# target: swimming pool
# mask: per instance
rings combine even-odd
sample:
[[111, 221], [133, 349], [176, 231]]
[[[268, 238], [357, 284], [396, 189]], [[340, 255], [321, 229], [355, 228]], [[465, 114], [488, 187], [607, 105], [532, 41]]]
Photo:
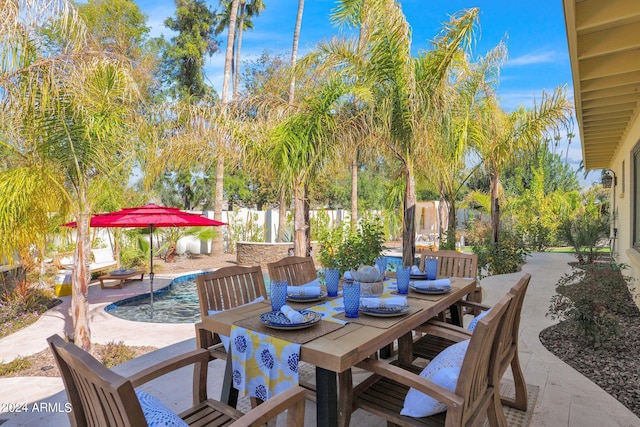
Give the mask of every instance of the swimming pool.
[[156, 323], [194, 323], [200, 321], [201, 317], [195, 280], [196, 274], [175, 278], [170, 285], [153, 293], [153, 311], [151, 307], [151, 300], [150, 293], [148, 293], [118, 301], [104, 308], [107, 313], [126, 320]]
[[[153, 292], [153, 305], [149, 293], [144, 294], [118, 301], [105, 307], [105, 311], [113, 316], [132, 321], [156, 323], [195, 323], [201, 321], [199, 301], [195, 279], [196, 273], [175, 278], [168, 286]], [[269, 278], [265, 273], [264, 278], [268, 292], [269, 286]]]

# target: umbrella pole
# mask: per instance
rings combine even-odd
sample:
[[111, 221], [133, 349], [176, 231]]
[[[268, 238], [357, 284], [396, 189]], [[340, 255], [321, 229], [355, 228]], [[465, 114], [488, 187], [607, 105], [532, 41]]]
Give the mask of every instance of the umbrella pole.
[[154, 279], [153, 262], [153, 237], [154, 225], [150, 223], [150, 271], [149, 275], [150, 279], [150, 317], [153, 318], [153, 283]]

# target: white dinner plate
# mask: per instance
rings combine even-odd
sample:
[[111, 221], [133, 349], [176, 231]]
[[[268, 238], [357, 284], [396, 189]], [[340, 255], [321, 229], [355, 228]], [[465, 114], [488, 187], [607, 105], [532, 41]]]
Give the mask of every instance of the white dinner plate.
[[322, 316], [321, 314], [310, 310], [298, 310], [305, 317], [305, 321], [301, 323], [292, 323], [280, 310], [265, 313], [260, 316], [260, 322], [266, 326], [275, 329], [288, 330], [303, 329], [312, 326], [321, 320]]
[[395, 306], [380, 308], [373, 308], [361, 307], [360, 310], [361, 313], [371, 316], [380, 317], [391, 317], [400, 316], [405, 314], [409, 312], [411, 306], [405, 305], [407, 306]]
[[319, 301], [324, 299], [327, 297], [327, 293], [323, 291], [321, 291], [320, 295], [315, 296], [301, 295], [287, 295], [287, 300], [289, 300], [293, 302], [310, 302]]
[[445, 294], [451, 291], [451, 287], [445, 288], [436, 288], [434, 287], [433, 289], [429, 288], [416, 288], [414, 285], [410, 284], [409, 288], [414, 291], [418, 293], [429, 294], [439, 295], [440, 294]]

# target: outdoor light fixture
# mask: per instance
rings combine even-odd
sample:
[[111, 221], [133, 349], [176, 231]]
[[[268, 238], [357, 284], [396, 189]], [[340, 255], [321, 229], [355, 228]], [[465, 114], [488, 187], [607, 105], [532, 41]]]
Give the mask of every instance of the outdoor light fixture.
[[615, 186], [617, 185], [617, 180], [615, 174], [612, 170], [608, 169], [604, 170], [601, 179], [601, 183], [604, 188], [611, 188], [612, 184]]

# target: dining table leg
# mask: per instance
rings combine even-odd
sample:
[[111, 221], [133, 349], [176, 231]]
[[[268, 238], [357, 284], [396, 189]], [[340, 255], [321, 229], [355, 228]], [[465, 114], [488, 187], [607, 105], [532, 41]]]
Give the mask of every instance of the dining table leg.
[[461, 310], [458, 304], [454, 304], [449, 307], [450, 308], [451, 320], [453, 325], [463, 327], [463, 321], [462, 317]]
[[333, 427], [338, 426], [338, 415], [339, 411], [338, 404], [337, 388], [336, 373], [327, 369], [316, 367], [316, 393], [317, 415], [317, 427]]
[[350, 369], [338, 374], [338, 395], [339, 399], [338, 403], [339, 409], [339, 415], [337, 427], [348, 427], [350, 424], [352, 410], [353, 396], [353, 387], [352, 370]]
[[234, 408], [236, 408], [239, 394], [237, 389], [233, 387], [233, 374], [232, 359], [230, 351], [229, 351], [227, 360], [225, 366], [225, 371], [223, 381], [221, 396], [221, 402], [225, 403]]

